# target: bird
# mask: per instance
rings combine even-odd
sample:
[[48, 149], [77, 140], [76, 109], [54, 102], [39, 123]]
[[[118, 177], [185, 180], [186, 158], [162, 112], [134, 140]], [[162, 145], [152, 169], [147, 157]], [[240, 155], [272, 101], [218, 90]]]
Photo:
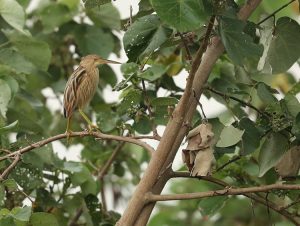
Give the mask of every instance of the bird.
[[99, 71], [97, 66], [104, 64], [122, 64], [115, 61], [104, 59], [96, 54], [92, 54], [86, 56], [82, 58], [78, 66], [71, 75], [68, 80], [64, 91], [63, 106], [63, 113], [65, 118], [67, 118], [67, 124], [66, 133], [69, 134], [71, 133], [71, 118], [75, 110], [78, 110], [81, 115], [88, 124], [89, 131], [92, 131], [92, 129], [99, 129], [97, 125], [93, 125], [93, 124], [87, 115], [83, 112], [83, 108], [89, 104], [93, 97], [97, 89], [99, 81]]

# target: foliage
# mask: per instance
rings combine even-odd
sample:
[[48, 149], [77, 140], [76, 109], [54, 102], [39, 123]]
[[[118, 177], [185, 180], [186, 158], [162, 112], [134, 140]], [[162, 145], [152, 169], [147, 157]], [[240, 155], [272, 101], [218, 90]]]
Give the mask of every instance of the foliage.
[[[177, 85], [174, 78], [185, 77], [191, 69], [190, 55], [194, 57], [201, 44], [205, 29], [211, 15], [216, 15], [217, 22], [211, 35], [220, 37], [226, 51], [215, 65], [203, 93], [208, 98], [214, 98], [228, 109], [208, 121], [212, 124], [216, 140], [215, 155], [219, 168], [236, 156], [238, 160], [217, 171], [213, 172], [213, 176], [236, 187], [255, 186], [278, 182], [274, 167], [286, 150], [300, 143], [300, 105], [296, 96], [300, 91], [298, 82], [287, 70], [294, 64], [299, 65], [300, 51], [300, 26], [295, 18], [300, 12], [292, 4], [275, 15], [274, 23], [268, 23], [272, 17], [260, 25], [258, 17], [273, 12], [282, 5], [269, 0], [261, 4], [249, 21], [244, 22], [236, 18], [238, 10], [245, 1], [185, 0], [140, 0], [139, 11], [132, 19], [132, 24], [127, 20], [121, 20], [119, 13], [111, 1], [86, 0], [82, 3], [78, 0], [43, 1], [30, 11], [28, 7], [32, 0], [0, 0], [0, 150], [2, 156], [30, 145], [34, 142], [65, 132], [66, 121], [61, 112], [61, 100], [67, 79], [82, 56], [93, 53], [108, 58], [113, 53], [119, 56], [122, 44], [129, 61], [121, 66], [122, 78], [121, 82], [109, 65], [100, 66], [100, 84], [97, 92], [86, 112], [94, 117], [104, 133], [123, 136], [132, 136], [152, 133], [158, 125], [166, 125], [181, 97], [183, 89]], [[58, 154], [60, 148], [50, 143], [22, 155], [18, 163], [0, 183], [0, 225], [23, 226], [114, 225], [121, 215], [114, 210], [108, 211], [99, 194], [110, 187], [114, 206], [128, 199], [133, 185], [138, 183], [143, 172], [143, 165], [149, 162], [150, 156], [141, 148], [132, 144], [122, 144], [121, 148], [104, 178], [99, 180], [98, 174], [118, 147], [118, 142], [97, 140], [90, 137], [71, 138], [71, 145], [61, 140], [63, 146], [83, 145], [78, 161], [67, 161]], [[206, 225], [264, 225], [270, 222], [282, 225], [287, 225], [278, 213], [272, 212], [266, 218], [267, 208], [255, 203], [255, 209], [247, 198], [221, 196], [199, 200], [179, 201], [171, 205], [158, 204], [157, 210], [148, 225], [199, 225], [199, 221]], [[219, 186], [196, 180], [181, 180], [171, 183], [169, 191], [177, 193], [217, 190]], [[295, 200], [299, 194], [295, 190], [284, 193], [271, 192], [268, 197], [274, 202], [280, 202], [285, 205]], [[119, 91], [119, 101], [113, 102], [103, 98], [102, 91], [108, 88]], [[72, 130], [77, 131], [85, 129], [86, 125], [79, 115], [75, 114]], [[0, 169], [2, 173], [13, 163], [14, 157], [0, 161]], [[193, 127], [197, 126], [203, 117], [198, 113], [194, 115]], [[292, 205], [289, 212], [298, 214], [300, 205]], [[60, 106], [57, 110], [51, 104], [53, 100]], [[123, 39], [118, 38], [121, 32], [125, 32]]]

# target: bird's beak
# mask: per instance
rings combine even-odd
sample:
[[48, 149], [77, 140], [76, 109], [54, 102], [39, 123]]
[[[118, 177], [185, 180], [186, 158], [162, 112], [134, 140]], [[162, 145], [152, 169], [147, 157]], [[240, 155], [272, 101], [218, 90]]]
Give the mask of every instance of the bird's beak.
[[100, 59], [96, 61], [100, 64], [122, 64], [122, 63], [115, 61], [104, 59]]

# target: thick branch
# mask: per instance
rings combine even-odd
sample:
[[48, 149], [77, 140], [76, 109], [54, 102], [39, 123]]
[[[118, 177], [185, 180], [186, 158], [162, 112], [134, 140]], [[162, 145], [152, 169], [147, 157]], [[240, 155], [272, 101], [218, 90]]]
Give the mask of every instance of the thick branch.
[[90, 136], [103, 140], [113, 140], [126, 142], [138, 145], [146, 149], [149, 153], [151, 155], [154, 150], [151, 146], [144, 142], [140, 140], [133, 137], [128, 137], [113, 135], [106, 134], [99, 132], [93, 132], [84, 131], [80, 132], [73, 132], [69, 134], [61, 134], [50, 137], [32, 144], [28, 146], [6, 155], [2, 157], [0, 157], [0, 161], [17, 155], [18, 154], [23, 154], [32, 150], [43, 146], [54, 141], [64, 139], [68, 137], [81, 137]]
[[[209, 75], [216, 61], [225, 49], [219, 37], [215, 37], [211, 39], [210, 45], [207, 46], [205, 54], [200, 56], [199, 63], [194, 66], [197, 70], [193, 76], [193, 66], [188, 79], [185, 91], [174, 111], [167, 125], [162, 138], [157, 149], [153, 155], [141, 181], [138, 185], [123, 215], [116, 225], [121, 226], [141, 226], [145, 225], [150, 215], [152, 209], [154, 205], [151, 202], [149, 205], [145, 202], [144, 195], [154, 189], [159, 193], [163, 188], [166, 181], [164, 176], [161, 175], [172, 162], [181, 143], [189, 128], [188, 126], [194, 114], [197, 106], [197, 102], [191, 93], [194, 88], [197, 96], [200, 96], [204, 85], [207, 81]], [[246, 5], [242, 7], [239, 17], [240, 19], [245, 20], [254, 10], [262, 0], [249, 0]], [[163, 184], [159, 182], [163, 180]], [[158, 184], [157, 188], [154, 187]]]

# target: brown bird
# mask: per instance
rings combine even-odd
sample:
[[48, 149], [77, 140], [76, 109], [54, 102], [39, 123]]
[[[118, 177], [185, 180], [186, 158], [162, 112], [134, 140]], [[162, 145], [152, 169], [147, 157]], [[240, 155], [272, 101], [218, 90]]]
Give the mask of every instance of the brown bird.
[[72, 115], [74, 111], [78, 109], [83, 118], [85, 119], [88, 124], [90, 131], [94, 128], [99, 128], [95, 125], [93, 125], [91, 121], [86, 115], [83, 111], [83, 109], [91, 100], [96, 92], [99, 81], [99, 71], [97, 67], [98, 65], [110, 63], [115, 64], [120, 64], [119, 62], [103, 59], [97, 55], [87, 55], [81, 59], [81, 61], [79, 65], [68, 79], [64, 92], [64, 98], [63, 102], [64, 112], [64, 116], [68, 119], [67, 124], [67, 128], [66, 132], [69, 133], [71, 132], [70, 128], [71, 120]]

